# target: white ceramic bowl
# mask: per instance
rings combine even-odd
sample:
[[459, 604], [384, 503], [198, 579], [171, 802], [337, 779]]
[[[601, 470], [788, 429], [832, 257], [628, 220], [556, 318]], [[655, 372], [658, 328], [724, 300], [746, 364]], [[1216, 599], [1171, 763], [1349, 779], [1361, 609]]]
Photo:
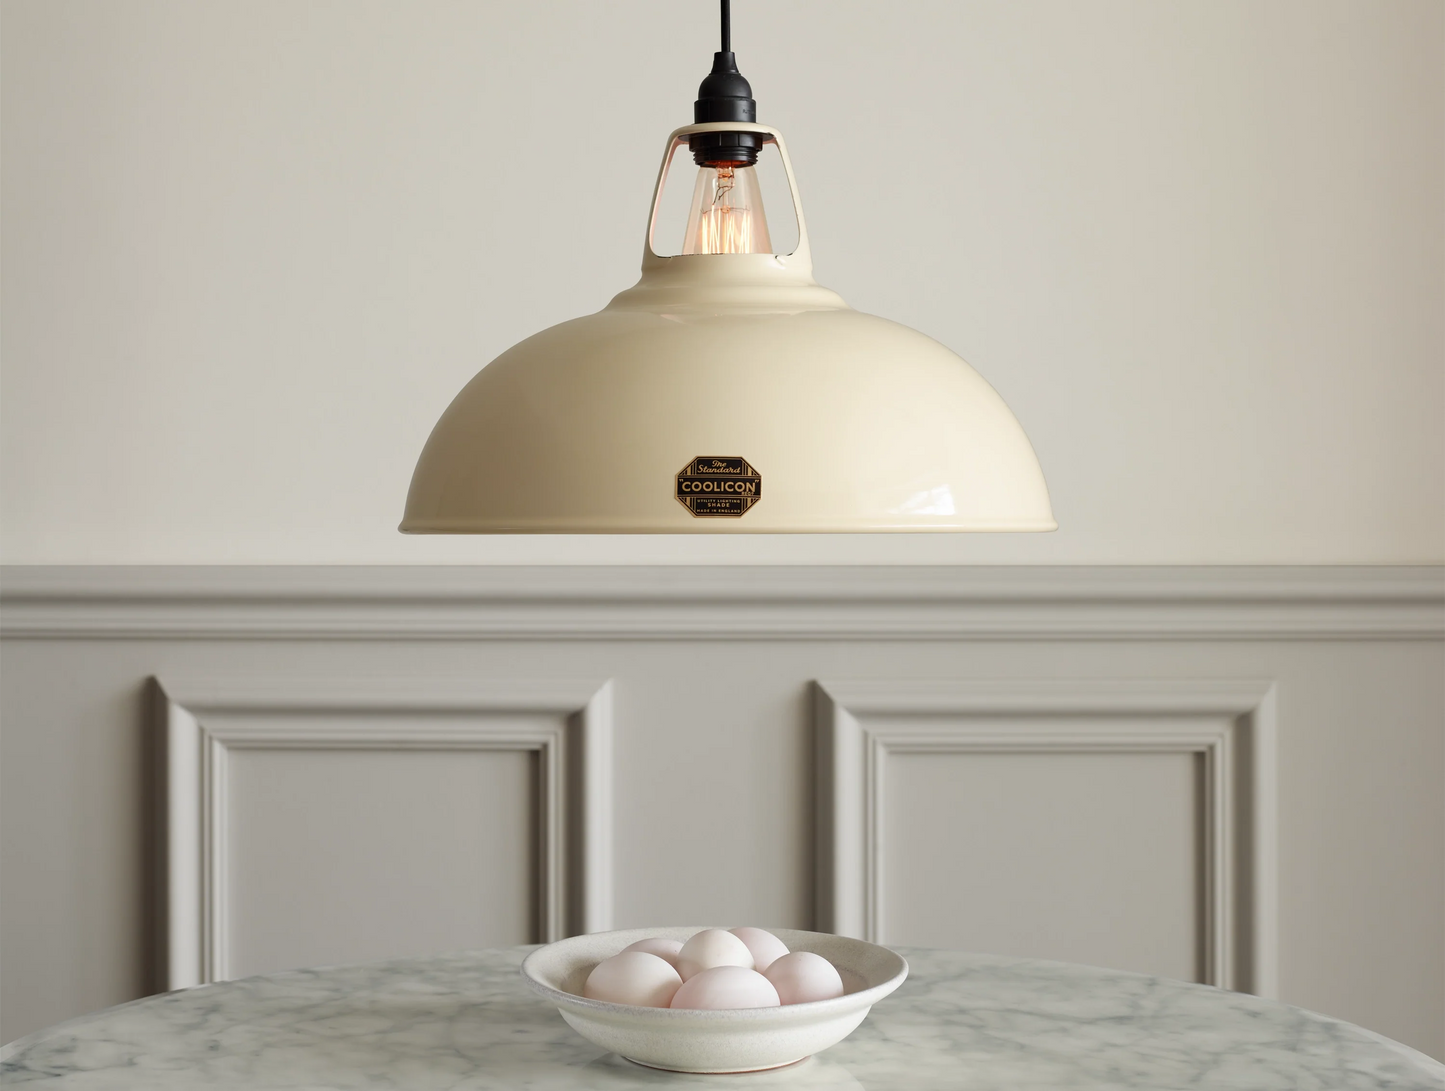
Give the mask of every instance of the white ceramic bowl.
[[676, 1071], [710, 1073], [754, 1071], [791, 1064], [840, 1042], [860, 1024], [873, 1004], [892, 993], [905, 979], [909, 968], [901, 955], [875, 944], [829, 934], [783, 929], [770, 929], [792, 951], [810, 951], [826, 957], [838, 969], [847, 990], [842, 998], [769, 1008], [724, 1010], [677, 1010], [614, 1004], [580, 996], [587, 976], [598, 963], [642, 938], [657, 937], [685, 940], [704, 926], [633, 929], [573, 937], [540, 948], [525, 959], [521, 972], [532, 989], [557, 1006], [565, 1021], [591, 1042], [644, 1065]]

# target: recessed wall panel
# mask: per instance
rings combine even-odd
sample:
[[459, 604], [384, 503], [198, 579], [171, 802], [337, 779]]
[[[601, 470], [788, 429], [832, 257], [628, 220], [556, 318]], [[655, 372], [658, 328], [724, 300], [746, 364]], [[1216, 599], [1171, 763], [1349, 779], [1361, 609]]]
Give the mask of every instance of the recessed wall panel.
[[1201, 977], [1202, 803], [1197, 753], [1033, 752], [895, 753], [886, 760], [880, 862], [884, 942], [966, 949], [1081, 962], [1193, 980]]
[[520, 750], [493, 751], [240, 749], [229, 757], [227, 793], [229, 967], [233, 977], [289, 968], [535, 941], [537, 887], [537, 753]]

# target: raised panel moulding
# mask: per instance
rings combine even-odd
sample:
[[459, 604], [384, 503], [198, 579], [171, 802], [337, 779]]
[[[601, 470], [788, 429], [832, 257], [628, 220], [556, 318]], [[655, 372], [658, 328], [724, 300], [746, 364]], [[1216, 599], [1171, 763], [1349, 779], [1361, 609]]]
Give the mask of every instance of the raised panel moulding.
[[[612, 684], [561, 680], [498, 682], [449, 679], [171, 678], [153, 680], [153, 706], [161, 743], [164, 814], [160, 827], [162, 865], [160, 976], [169, 990], [227, 979], [227, 756], [237, 749], [526, 750], [539, 754], [537, 934], [544, 941], [611, 928], [612, 921]], [[418, 727], [399, 718], [422, 712], [476, 713], [478, 718], [462, 727]], [[285, 716], [303, 713], [363, 713], [354, 725], [308, 728], [285, 722]], [[559, 722], [529, 728], [489, 723], [486, 716], [509, 712], [556, 713]]]
[[[1205, 830], [1201, 883], [1204, 893], [1204, 975], [1207, 983], [1273, 998], [1278, 992], [1277, 798], [1275, 690], [1269, 681], [1078, 680], [816, 682], [814, 688], [816, 775], [816, 928], [879, 942], [884, 935], [882, 899], [887, 865], [882, 833], [884, 768], [890, 754], [905, 752], [1190, 752], [1204, 760]], [[1031, 717], [1028, 722], [999, 728], [999, 716]], [[1169, 716], [1169, 724], [1130, 723], [1146, 716]], [[907, 717], [933, 717], [910, 726]]]
[[968, 567], [964, 566], [520, 567], [121, 567], [7, 566], [0, 570], [0, 636], [33, 638], [404, 639], [1008, 639], [1445, 639], [1445, 569], [1438, 567]]

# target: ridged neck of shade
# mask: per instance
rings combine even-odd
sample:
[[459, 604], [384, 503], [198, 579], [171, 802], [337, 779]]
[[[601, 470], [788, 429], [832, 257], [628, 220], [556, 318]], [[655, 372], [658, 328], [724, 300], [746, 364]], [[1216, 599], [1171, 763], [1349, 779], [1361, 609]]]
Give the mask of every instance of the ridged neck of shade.
[[805, 311], [848, 309], [840, 295], [817, 284], [812, 275], [811, 263], [794, 255], [748, 254], [690, 255], [663, 257], [649, 254], [643, 264], [642, 276], [636, 285], [616, 295], [605, 309], [677, 314], [749, 313], [797, 313]]

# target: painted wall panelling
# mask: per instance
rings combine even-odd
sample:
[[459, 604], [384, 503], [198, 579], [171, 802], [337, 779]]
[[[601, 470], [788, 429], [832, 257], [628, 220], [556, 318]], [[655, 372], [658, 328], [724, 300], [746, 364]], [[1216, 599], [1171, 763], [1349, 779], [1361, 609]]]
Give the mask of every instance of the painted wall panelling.
[[[166, 901], [153, 893], [166, 827], [145, 816], [166, 794], [146, 749], [171, 728], [197, 752], [171, 779], [198, 835], [203, 825], [201, 733], [214, 733], [230, 784], [230, 972], [353, 956], [455, 942], [448, 916], [361, 905], [346, 926], [325, 930], [326, 913], [413, 842], [419, 850], [390, 871], [470, 912], [486, 907], [499, 934], [536, 935], [521, 857], [545, 824], [529, 813], [540, 746], [603, 691], [613, 705], [612, 767], [582, 762], [612, 793], [613, 922], [618, 926], [698, 919], [810, 927], [830, 910], [817, 888], [819, 816], [817, 682], [883, 749], [877, 924], [883, 939], [1009, 946], [1270, 990], [1270, 961], [1279, 997], [1353, 1020], [1432, 1052], [1445, 1052], [1445, 700], [1441, 687], [1445, 584], [1439, 569], [705, 569], [53, 569], [0, 569], [0, 867], [6, 886], [0, 925], [0, 1034], [7, 1037], [166, 986], [167, 952], [147, 938]], [[204, 866], [199, 843], [177, 851], [178, 943], [200, 965]], [[505, 880], [484, 894], [451, 864], [492, 853]], [[392, 830], [367, 808], [371, 792], [407, 808]], [[845, 898], [861, 928], [869, 894], [861, 869]], [[924, 849], [951, 848], [952, 873], [930, 873]], [[1268, 785], [1276, 785], [1275, 865], [1269, 866]], [[1269, 875], [1277, 882], [1274, 956], [1268, 946]], [[961, 888], [971, 895], [953, 915], [936, 895]], [[1271, 776], [1265, 744], [1272, 703], [1277, 759]], [[452, 750], [408, 747], [434, 729]], [[395, 881], [381, 893], [404, 907], [415, 896]], [[306, 912], [278, 910], [290, 889]], [[839, 855], [863, 869], [862, 847]]]
[[[878, 942], [905, 942], [906, 931], [888, 927], [884, 909], [890, 867], [884, 816], [889, 763], [900, 755], [1186, 754], [1198, 756], [1203, 791], [1198, 801], [1199, 851], [1190, 843], [1179, 847], [1196, 874], [1200, 906], [1197, 980], [1272, 997], [1277, 993], [1277, 920], [1275, 695], [1271, 681], [1112, 680], [1026, 680], [825, 682], [815, 685], [815, 728], [817, 735], [817, 915], [821, 928]], [[970, 873], [942, 897], [952, 900], [959, 923], [951, 945], [971, 947], [967, 923], [973, 886], [1008, 887], [1010, 875]], [[935, 825], [927, 841], [896, 846], [941, 868], [957, 850], [958, 829]], [[985, 836], [1004, 841], [1015, 855], [1031, 852], [1023, 832], [990, 822]], [[1047, 895], [1013, 886], [1010, 897], [1021, 905]], [[1147, 922], [1117, 919], [1113, 925], [1122, 936]], [[1091, 815], [1076, 811], [1067, 821], [1088, 824]], [[1136, 909], [1146, 916], [1158, 910], [1145, 903]]]
[[[533, 793], [520, 823], [496, 823], [475, 831], [473, 841], [519, 840], [536, 854], [527, 875], [535, 889], [517, 891], [533, 918], [525, 935], [507, 937], [512, 942], [541, 942], [611, 927], [611, 684], [560, 680], [534, 682], [407, 678], [336, 679], [275, 678], [173, 679], [154, 682], [158, 727], [163, 733], [165, 804], [162, 845], [165, 883], [163, 933], [164, 981], [172, 989], [232, 978], [231, 914], [246, 893], [233, 888], [232, 842], [238, 833], [231, 766], [239, 752], [299, 753], [365, 751], [396, 755], [414, 752], [531, 754]], [[271, 880], [297, 889], [279, 905], [280, 912], [307, 914], [306, 885], [321, 861], [314, 858]], [[362, 850], [360, 903], [394, 881]], [[400, 951], [428, 942], [423, 928], [403, 918], [393, 922], [390, 940]], [[313, 809], [326, 809], [329, 779], [322, 775], [300, 786]], [[358, 846], [320, 842], [312, 845], [313, 856], [333, 856]], [[295, 919], [271, 922], [272, 929], [295, 930]], [[346, 929], [345, 916], [320, 926]], [[418, 843], [428, 840], [430, 829], [415, 830]], [[463, 862], [442, 860], [438, 864], [449, 871]]]

